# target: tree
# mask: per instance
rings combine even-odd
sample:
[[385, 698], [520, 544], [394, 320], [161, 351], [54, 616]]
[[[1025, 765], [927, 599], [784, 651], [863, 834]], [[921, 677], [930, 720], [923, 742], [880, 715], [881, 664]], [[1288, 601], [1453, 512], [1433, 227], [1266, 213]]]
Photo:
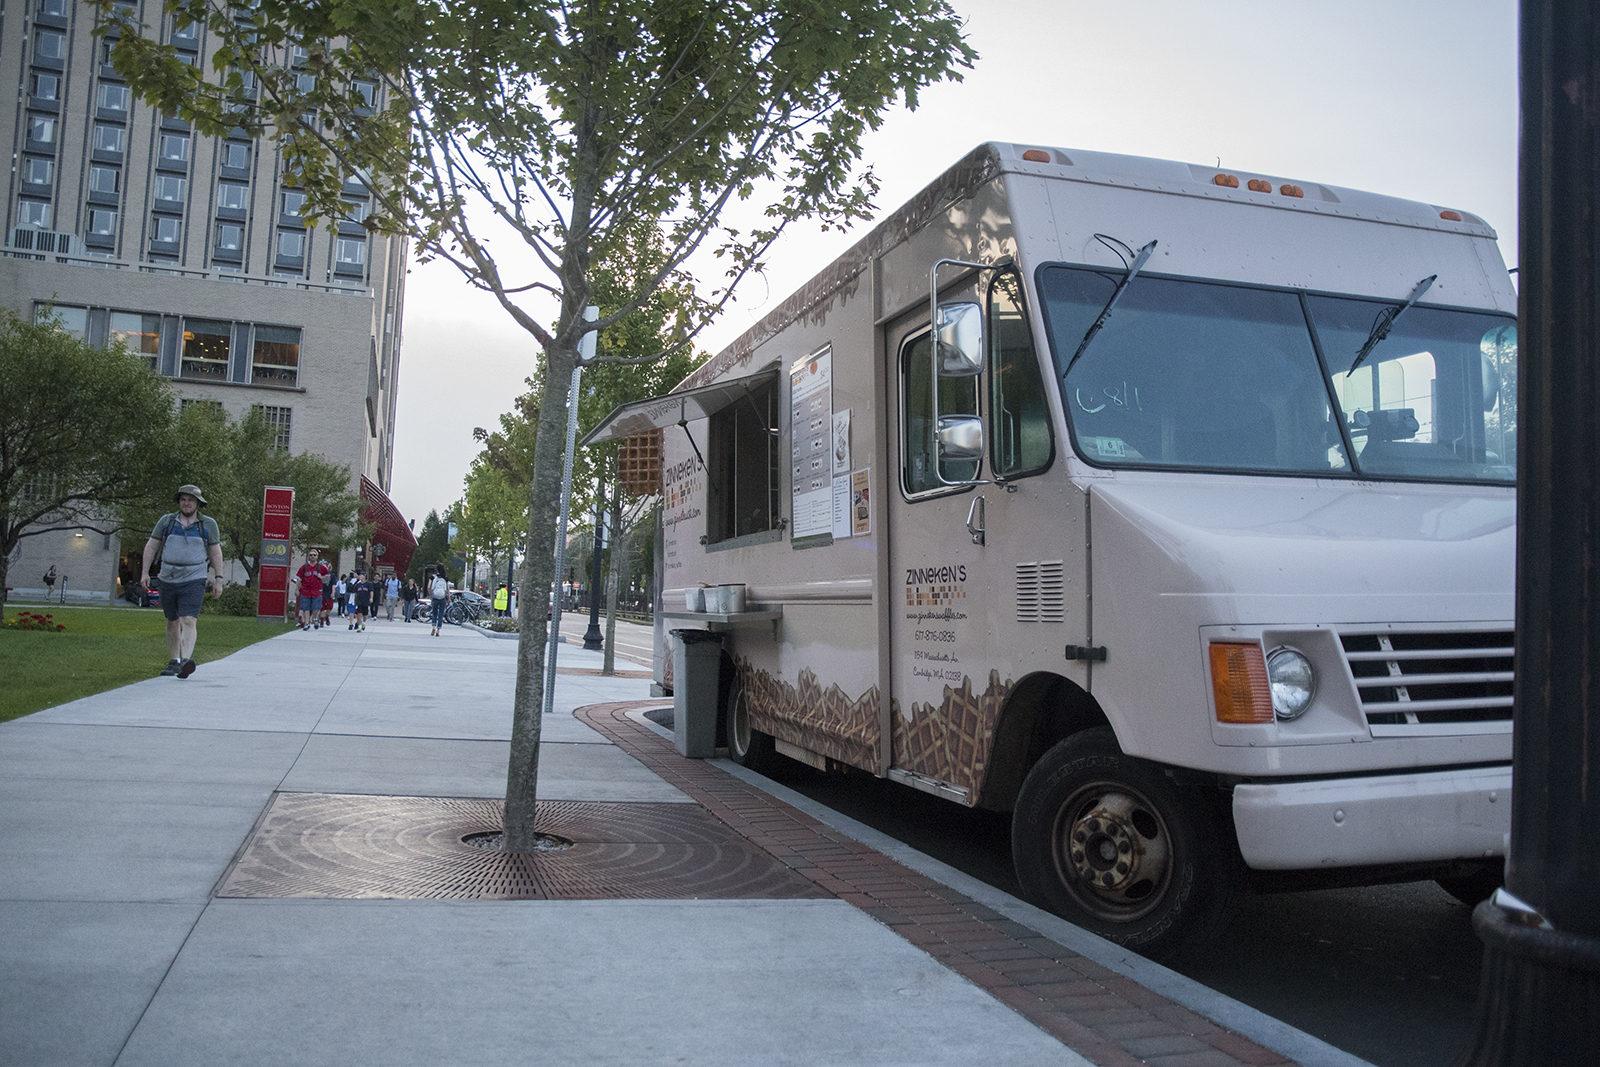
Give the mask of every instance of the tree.
[[[175, 19], [203, 23], [214, 42], [215, 83], [168, 46], [124, 28], [111, 56], [141, 97], [213, 136], [238, 127], [278, 139], [289, 178], [304, 188], [315, 216], [335, 219], [345, 210], [340, 193], [347, 174], [365, 175], [380, 207], [364, 224], [411, 234], [421, 254], [451, 261], [470, 283], [489, 292], [542, 349], [535, 378], [549, 384], [539, 410], [531, 475], [527, 588], [547, 586], [554, 567], [538, 546], [553, 545], [567, 414], [566, 390], [583, 337], [631, 315], [704, 248], [726, 264], [719, 288], [673, 343], [682, 348], [753, 270], [790, 222], [806, 216], [837, 227], [868, 216], [877, 180], [860, 166], [862, 137], [897, 100], [914, 107], [922, 87], [952, 77], [974, 58], [946, 1], [616, 0], [579, 5], [521, 0], [330, 0], [312, 5], [286, 0], [165, 0]], [[507, 789], [505, 846], [520, 853], [533, 847], [546, 619], [524, 595]], [[661, 229], [666, 259], [589, 323], [583, 309], [596, 301], [595, 253], [637, 224]], [[757, 196], [767, 203], [754, 227], [737, 230], [723, 219], [728, 206]], [[389, 107], [371, 108], [361, 87], [377, 80], [388, 88]], [[133, 17], [112, 0], [94, 0], [114, 23], [128, 28]], [[306, 49], [303, 70], [282, 61], [291, 45]], [[659, 353], [637, 353], [631, 362], [653, 363]]]
[[88, 529], [107, 534], [121, 531], [121, 510], [169, 495], [177, 484], [160, 476], [173, 453], [174, 399], [165, 382], [153, 374], [143, 359], [120, 348], [97, 349], [52, 323], [28, 323], [9, 311], [0, 311], [0, 614], [4, 609], [9, 557], [22, 540], [57, 530]]
[[447, 527], [436, 510], [430, 510], [425, 518], [407, 574], [408, 578], [422, 584], [428, 568], [440, 561], [448, 550]]
[[526, 513], [528, 496], [525, 485], [518, 485], [505, 473], [480, 456], [473, 464], [466, 478], [460, 532], [462, 546], [473, 553], [487, 557], [492, 565], [500, 553], [519, 549], [527, 527]]

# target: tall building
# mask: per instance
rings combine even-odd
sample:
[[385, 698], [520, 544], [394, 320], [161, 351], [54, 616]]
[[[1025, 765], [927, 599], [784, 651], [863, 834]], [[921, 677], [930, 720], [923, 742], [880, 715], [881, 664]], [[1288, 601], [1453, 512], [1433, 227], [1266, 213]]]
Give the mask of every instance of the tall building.
[[[310, 451], [351, 468], [353, 485], [394, 561], [411, 538], [389, 498], [406, 258], [406, 240], [368, 232], [361, 224], [372, 206], [371, 190], [353, 174], [343, 188], [348, 211], [335, 228], [308, 226], [300, 214], [305, 197], [286, 181], [277, 145], [239, 130], [226, 137], [207, 137], [139, 102], [108, 59], [110, 42], [95, 36], [96, 11], [74, 0], [0, 0], [0, 85], [15, 86], [15, 104], [0, 111], [0, 142], [11, 146], [11, 167], [3, 178], [5, 223], [0, 251], [0, 302], [25, 315], [51, 314], [94, 344], [121, 340], [173, 384], [183, 403], [217, 402], [234, 418], [259, 407], [278, 428], [281, 445], [295, 452]], [[104, 599], [119, 595], [134, 573], [144, 540], [72, 531], [25, 538], [9, 572], [16, 593], [43, 592], [42, 574], [52, 565], [67, 578], [68, 598]], [[157, 0], [131, 0], [119, 5], [143, 18], [147, 32], [175, 45], [186, 61], [210, 72], [213, 42], [203, 26], [175, 24]], [[358, 82], [353, 86], [375, 109], [384, 106], [382, 85]], [[372, 546], [343, 552], [339, 569], [349, 571]], [[305, 50], [291, 47], [279, 58], [290, 67], [305, 62]], [[205, 487], [206, 472], [198, 469], [189, 479]]]

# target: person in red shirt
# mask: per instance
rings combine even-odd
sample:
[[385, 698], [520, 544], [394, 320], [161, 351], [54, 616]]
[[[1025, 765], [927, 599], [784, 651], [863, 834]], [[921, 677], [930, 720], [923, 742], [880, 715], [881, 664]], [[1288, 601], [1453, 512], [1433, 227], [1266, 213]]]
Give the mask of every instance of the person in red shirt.
[[294, 580], [298, 587], [298, 615], [301, 629], [321, 628], [322, 624], [320, 617], [325, 585], [331, 573], [328, 565], [320, 561], [320, 554], [318, 548], [309, 548], [307, 561], [296, 573]]

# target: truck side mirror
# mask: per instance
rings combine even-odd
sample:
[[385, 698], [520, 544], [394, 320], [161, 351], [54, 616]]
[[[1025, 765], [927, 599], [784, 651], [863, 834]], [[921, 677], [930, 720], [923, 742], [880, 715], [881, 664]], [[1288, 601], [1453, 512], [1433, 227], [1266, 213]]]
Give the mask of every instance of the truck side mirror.
[[984, 363], [982, 338], [983, 328], [983, 317], [980, 305], [972, 301], [939, 305], [936, 333], [936, 347], [938, 351], [938, 374], [954, 377], [975, 377], [981, 373]]
[[937, 428], [937, 445], [938, 461], [941, 467], [947, 464], [978, 463], [984, 454], [984, 435], [982, 419], [976, 416], [955, 415], [939, 417]]
[[1482, 397], [1483, 409], [1486, 413], [1494, 410], [1497, 405], [1499, 394], [1503, 385], [1503, 380], [1494, 361], [1486, 352], [1480, 355], [1482, 371], [1481, 376], [1483, 393]]

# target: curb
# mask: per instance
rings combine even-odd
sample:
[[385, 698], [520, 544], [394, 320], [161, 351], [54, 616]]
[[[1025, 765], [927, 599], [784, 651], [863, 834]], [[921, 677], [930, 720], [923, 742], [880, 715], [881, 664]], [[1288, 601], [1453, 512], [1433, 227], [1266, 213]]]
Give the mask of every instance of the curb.
[[[1291, 1025], [1117, 945], [959, 871], [887, 835], [723, 758], [705, 761], [729, 775], [896, 862], [1029, 929], [1068, 950], [1255, 1043], [1296, 1062], [1317, 1067], [1359, 1067], [1367, 1062]], [[674, 734], [644, 716], [653, 707], [637, 707], [626, 712], [629, 719], [671, 743]]]

